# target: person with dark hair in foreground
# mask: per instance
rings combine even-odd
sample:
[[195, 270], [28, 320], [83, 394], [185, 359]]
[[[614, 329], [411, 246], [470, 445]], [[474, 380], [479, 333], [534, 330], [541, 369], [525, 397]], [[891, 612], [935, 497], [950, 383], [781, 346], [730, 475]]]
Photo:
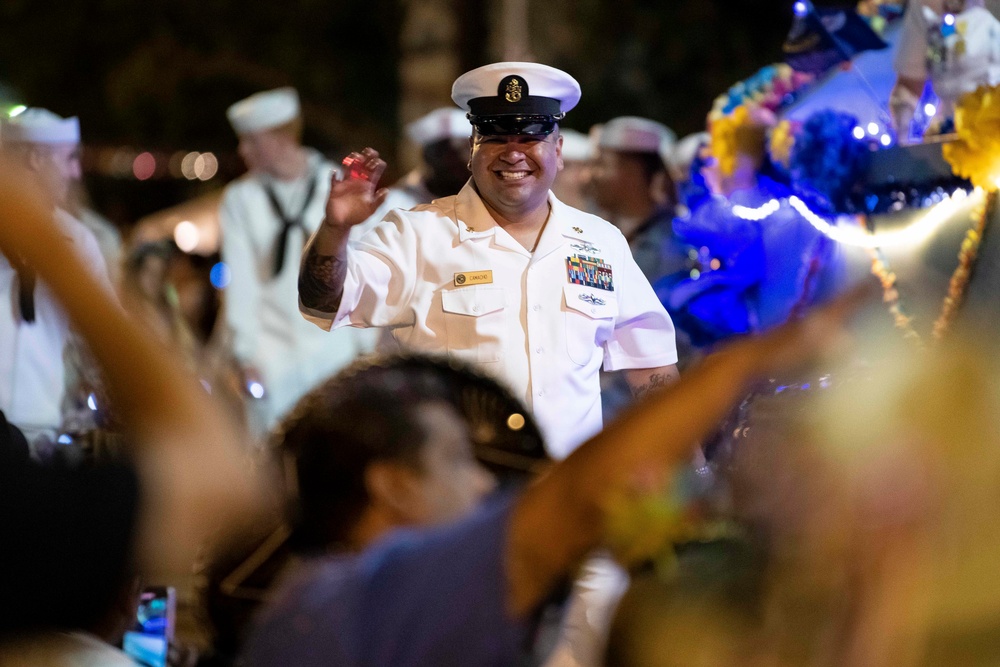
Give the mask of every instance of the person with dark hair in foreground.
[[356, 361], [303, 398], [275, 432], [274, 449], [288, 485], [289, 513], [270, 522], [260, 522], [260, 531], [211, 555], [204, 565], [202, 594], [214, 632], [211, 664], [232, 664], [249, 628], [251, 615], [276, 592], [275, 583], [317, 557], [360, 552], [395, 529], [433, 525], [469, 514], [491, 489], [520, 487], [549, 464], [537, 424], [523, 406], [501, 383], [469, 366], [441, 358], [393, 355]]
[[[374, 458], [359, 475], [383, 496], [362, 511], [337, 511], [336, 516], [353, 516], [355, 520], [328, 525], [327, 538], [355, 547], [331, 557], [317, 559], [288, 579], [259, 619], [245, 655], [247, 665], [515, 665], [530, 645], [536, 614], [550, 593], [602, 539], [607, 497], [613, 493], [636, 489], [636, 479], [656, 485], [687, 459], [695, 440], [711, 428], [752, 379], [769, 368], [787, 366], [808, 356], [835, 335], [849, 301], [843, 301], [808, 322], [793, 324], [765, 338], [742, 341], [710, 358], [677, 385], [641, 403], [519, 494], [499, 494], [462, 520], [427, 530], [399, 530], [382, 539], [370, 538], [392, 513], [419, 515], [423, 525], [454, 515], [455, 503], [432, 504], [443, 497], [432, 492], [431, 476], [391, 470]], [[296, 421], [331, 408], [315, 395], [299, 406], [291, 425], [291, 442], [296, 442]], [[437, 416], [438, 442], [427, 451], [452, 447], [459, 453], [461, 436], [445, 437], [450, 419], [446, 413]], [[299, 461], [300, 484], [314, 488], [326, 463]], [[333, 446], [316, 448], [333, 455]]]

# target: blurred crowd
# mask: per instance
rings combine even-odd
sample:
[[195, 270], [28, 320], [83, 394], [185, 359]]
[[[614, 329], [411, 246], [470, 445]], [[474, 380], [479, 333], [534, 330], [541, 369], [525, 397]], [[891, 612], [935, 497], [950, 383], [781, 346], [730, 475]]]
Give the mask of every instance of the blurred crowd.
[[[681, 137], [656, 120], [624, 115], [578, 133], [566, 117], [582, 94], [571, 75], [535, 63], [497, 63], [467, 72], [455, 82], [452, 107], [436, 109], [405, 127], [421, 163], [388, 189], [378, 182], [386, 166], [373, 148], [331, 157], [304, 145], [301, 102], [294, 88], [261, 91], [227, 109], [247, 173], [226, 186], [219, 207], [224, 290], [208, 279], [217, 261], [180, 251], [171, 239], [133, 242], [89, 206], [80, 173], [80, 121], [32, 107], [0, 125], [0, 535], [0, 665], [546, 665], [556, 667], [694, 665], [994, 665], [1000, 663], [1000, 590], [989, 581], [999, 548], [983, 516], [1000, 491], [997, 367], [972, 325], [933, 349], [917, 349], [897, 336], [866, 289], [845, 284], [827, 242], [800, 217], [774, 220], [770, 227], [726, 217], [733, 205], [758, 206], [766, 177], [748, 149], [723, 171], [708, 152], [709, 133]], [[747, 265], [751, 256], [766, 268], [694, 283], [702, 273]], [[764, 138], [751, 123], [738, 140], [751, 148]], [[720, 288], [739, 300], [703, 299]], [[705, 237], [728, 239], [706, 255]]]

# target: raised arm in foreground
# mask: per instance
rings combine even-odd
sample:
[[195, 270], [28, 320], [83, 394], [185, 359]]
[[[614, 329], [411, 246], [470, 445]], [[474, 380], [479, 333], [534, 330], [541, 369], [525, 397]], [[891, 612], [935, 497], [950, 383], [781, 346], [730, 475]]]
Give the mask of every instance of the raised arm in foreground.
[[242, 452], [246, 450], [237, 439], [237, 428], [192, 375], [164, 355], [163, 347], [125, 313], [107, 288], [91, 274], [54, 223], [35, 185], [18, 167], [0, 162], [0, 251], [19, 254], [49, 286], [98, 361], [118, 418], [122, 421], [142, 483], [142, 510], [137, 544], [142, 567], [149, 574], [187, 571], [197, 550], [211, 533], [236, 523], [262, 507], [262, 495]]
[[510, 609], [519, 615], [532, 610], [587, 552], [598, 546], [603, 534], [605, 501], [614, 493], [628, 490], [636, 479], [665, 478], [680, 463], [689, 458], [691, 448], [715, 426], [734, 402], [743, 396], [750, 382], [767, 372], [795, 366], [829, 347], [830, 342], [842, 335], [844, 319], [869, 292], [865, 289], [854, 291], [806, 319], [786, 325], [765, 336], [741, 341], [711, 356], [676, 383], [659, 392], [651, 393], [598, 435], [588, 441], [526, 491], [515, 507], [507, 540], [507, 564], [510, 588]]

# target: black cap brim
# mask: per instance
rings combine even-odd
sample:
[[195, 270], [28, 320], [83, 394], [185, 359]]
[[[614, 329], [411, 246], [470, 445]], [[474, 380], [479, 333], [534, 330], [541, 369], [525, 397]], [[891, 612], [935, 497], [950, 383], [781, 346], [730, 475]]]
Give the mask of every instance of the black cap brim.
[[470, 114], [469, 118], [472, 125], [481, 136], [505, 136], [514, 135], [547, 136], [553, 132], [562, 114], [554, 115], [476, 115]]

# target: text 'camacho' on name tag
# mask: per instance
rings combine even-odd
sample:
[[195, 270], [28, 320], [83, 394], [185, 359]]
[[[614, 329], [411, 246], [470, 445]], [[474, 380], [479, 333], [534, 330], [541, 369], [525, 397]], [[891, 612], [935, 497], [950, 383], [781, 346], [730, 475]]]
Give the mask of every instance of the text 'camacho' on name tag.
[[456, 273], [454, 275], [454, 286], [460, 286], [487, 284], [493, 283], [492, 270], [487, 270], [483, 271], [479, 271]]

